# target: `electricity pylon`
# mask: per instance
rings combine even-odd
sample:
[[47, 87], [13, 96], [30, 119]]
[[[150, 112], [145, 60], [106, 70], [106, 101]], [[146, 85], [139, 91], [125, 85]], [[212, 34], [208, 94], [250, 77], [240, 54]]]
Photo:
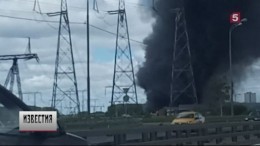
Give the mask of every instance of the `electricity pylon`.
[[198, 102], [194, 78], [192, 65], [191, 58], [191, 54], [189, 40], [186, 23], [184, 9], [177, 8], [172, 11], [176, 13], [175, 22], [175, 31], [174, 46], [173, 50], [172, 71], [172, 76], [170, 95], [170, 106], [175, 106], [179, 104], [180, 103], [179, 99], [183, 99], [191, 101], [191, 103], [196, 103]]
[[41, 99], [42, 97], [42, 93], [40, 92], [24, 92], [23, 95], [28, 95], [29, 99], [31, 94], [33, 97], [33, 104], [34, 102], [33, 106], [36, 107], [36, 99], [37, 95], [40, 95]]
[[28, 48], [29, 53], [25, 54], [7, 55], [0, 55], [0, 60], [12, 60], [13, 62], [13, 63], [9, 71], [6, 79], [4, 85], [7, 89], [9, 85], [9, 91], [13, 92], [13, 88], [15, 80], [16, 77], [16, 79], [17, 86], [18, 92], [19, 97], [22, 101], [23, 99], [22, 87], [21, 82], [19, 68], [18, 64], [18, 60], [27, 60], [36, 59], [38, 63], [39, 59], [37, 54], [32, 54], [31, 52], [31, 48], [30, 39], [29, 37], [28, 46], [27, 50]]
[[[55, 108], [56, 108], [59, 103], [67, 99], [71, 102], [72, 106], [76, 108], [78, 113], [79, 111], [80, 113], [80, 103], [78, 95], [78, 88], [76, 76], [75, 65], [74, 60], [72, 43], [71, 36], [70, 24], [68, 15], [67, 2], [66, 0], [61, 0], [61, 8], [60, 12], [48, 13], [46, 14], [51, 17], [54, 16], [59, 16], [60, 18], [59, 22], [58, 39], [56, 57], [55, 66], [55, 70], [53, 88], [52, 101], [51, 106]], [[68, 92], [73, 92], [74, 94], [69, 95]]]
[[128, 28], [127, 17], [125, 8], [125, 4], [124, 0], [119, 0], [119, 6], [118, 10], [112, 11], [108, 11], [108, 13], [112, 15], [117, 14], [118, 16], [116, 44], [115, 55], [113, 82], [112, 89], [111, 105], [116, 104], [114, 103], [119, 102], [123, 101], [125, 103], [138, 103], [137, 95], [136, 90], [136, 85], [134, 71], [133, 63], [132, 58], [131, 47], [129, 39], [129, 33]]

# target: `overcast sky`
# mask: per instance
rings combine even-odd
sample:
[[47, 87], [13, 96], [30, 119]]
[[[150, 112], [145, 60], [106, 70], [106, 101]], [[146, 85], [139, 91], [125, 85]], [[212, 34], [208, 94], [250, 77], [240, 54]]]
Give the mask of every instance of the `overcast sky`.
[[244, 100], [244, 93], [248, 92], [252, 92], [256, 93], [257, 98], [257, 102], [260, 102], [260, 87], [259, 83], [260, 79], [259, 73], [260, 67], [260, 61], [258, 58], [252, 65], [248, 66], [245, 70], [245, 75], [243, 80], [239, 83], [235, 83], [235, 92], [237, 99], [239, 102], [243, 102]]
[[[52, 95], [52, 90], [53, 84], [55, 55], [57, 43], [58, 27], [58, 23], [48, 23], [22, 20], [0, 17], [0, 41], [1, 55], [10, 54], [24, 54], [27, 46], [27, 41], [26, 37], [31, 37], [31, 47], [33, 53], [37, 53], [40, 59], [39, 65], [35, 60], [23, 61], [19, 61], [19, 65], [23, 92], [33, 92], [37, 91], [42, 93], [42, 98], [37, 94], [37, 106], [49, 106]], [[91, 97], [96, 100], [96, 105], [108, 106], [111, 96], [111, 90], [107, 89], [107, 94], [105, 97], [105, 86], [112, 86], [113, 68], [116, 36], [90, 27], [91, 69]], [[150, 8], [142, 6], [145, 1], [133, 0], [126, 0], [126, 9], [127, 13], [130, 37], [135, 40], [142, 42], [144, 38], [148, 36], [152, 31], [152, 27], [153, 19], [143, 19], [144, 17], [140, 15], [142, 11]], [[86, 25], [71, 24], [72, 39], [73, 45], [78, 85], [79, 90], [86, 90]], [[1, 7], [0, 12], [1, 17], [3, 15], [45, 20], [52, 20], [59, 21], [58, 17], [50, 17], [33, 12], [34, 0], [0, 0]], [[115, 33], [116, 32], [117, 16], [112, 16], [102, 12], [108, 10], [116, 10], [118, 6], [118, 0], [98, 0], [98, 5], [101, 12], [98, 13], [92, 9], [92, 1], [90, 0], [90, 24]], [[86, 0], [68, 0], [69, 18], [71, 22], [80, 22], [84, 23], [86, 20]], [[131, 42], [135, 72], [137, 72], [139, 66], [144, 60], [144, 45], [135, 42]], [[51, 12], [56, 12], [60, 10], [60, 0], [39, 0], [42, 13]], [[8, 71], [12, 64], [12, 61], [1, 61], [0, 64], [1, 85], [5, 81]], [[142, 104], [146, 101], [144, 92], [139, 86], [137, 90], [139, 100]], [[33, 95], [24, 95], [24, 101], [28, 104], [33, 104]], [[94, 101], [92, 101], [91, 105], [94, 105]], [[17, 92], [15, 83], [15, 92]], [[80, 101], [82, 96], [80, 92]], [[86, 105], [83, 109], [86, 110]]]

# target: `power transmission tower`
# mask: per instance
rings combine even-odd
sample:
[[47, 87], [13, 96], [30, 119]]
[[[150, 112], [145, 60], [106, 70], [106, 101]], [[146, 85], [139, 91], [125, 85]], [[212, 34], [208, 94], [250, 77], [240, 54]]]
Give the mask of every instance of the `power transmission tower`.
[[97, 0], [93, 0], [93, 10], [99, 13], [98, 3]]
[[[83, 112], [85, 108], [85, 100], [86, 102], [85, 98], [85, 94], [84, 93], [88, 91], [85, 89], [83, 90], [78, 90], [78, 93], [81, 93], [81, 104], [82, 108], [81, 106], [81, 112]], [[75, 95], [75, 91], [67, 91], [65, 92], [69, 95], [72, 95], [74, 93]]]
[[[70, 102], [71, 100], [74, 108], [75, 106], [77, 110], [77, 112], [80, 112], [80, 103], [78, 95], [78, 88], [76, 76], [74, 60], [71, 36], [70, 24], [68, 15], [67, 2], [66, 0], [61, 0], [61, 8], [60, 12], [48, 13], [46, 14], [51, 17], [54, 16], [59, 16], [60, 18], [59, 22], [58, 39], [56, 56], [55, 67], [54, 81], [53, 88], [52, 101], [51, 106], [55, 108], [56, 108], [59, 103], [59, 101], [62, 101], [68, 98]], [[68, 95], [67, 92], [72, 92], [75, 94]]]
[[28, 38], [28, 43], [26, 51], [28, 51], [29, 54], [31, 54], [31, 41], [29, 40], [31, 40], [29, 36]]
[[99, 107], [96, 105], [96, 101], [99, 99], [91, 99], [94, 101], [94, 105], [93, 106], [92, 105], [93, 109], [94, 114], [96, 111], [96, 107]]
[[69, 105], [64, 107], [64, 108], [69, 110], [68, 114], [73, 115], [75, 114], [75, 107], [72, 107], [71, 101], [69, 101]]
[[128, 26], [124, 0], [119, 0], [119, 6], [118, 10], [112, 11], [108, 11], [108, 13], [112, 15], [117, 14], [118, 14], [117, 33], [116, 42], [115, 55], [114, 70], [113, 81], [112, 90], [111, 105], [115, 104], [117, 102], [122, 101], [125, 103], [138, 103], [136, 89], [136, 85], [134, 71], [132, 58], [131, 49], [129, 38]]
[[179, 9], [174, 9], [173, 12], [176, 13], [175, 22], [175, 32], [174, 47], [173, 51], [172, 70], [172, 76], [170, 96], [170, 106], [175, 106], [181, 103], [180, 99], [185, 99], [191, 101], [191, 103], [196, 103], [198, 102], [197, 97], [194, 78], [192, 64], [191, 60], [191, 56], [189, 40], [186, 23], [184, 9], [181, 9], [177, 8]]
[[36, 107], [36, 99], [37, 95], [41, 95], [39, 96], [42, 97], [42, 93], [40, 92], [24, 92], [23, 95], [29, 95], [27, 96], [32, 95], [33, 95], [34, 100], [33, 98], [34, 102], [33, 106]]
[[85, 98], [84, 93], [88, 91], [86, 90], [78, 90], [79, 94], [81, 91], [81, 99], [82, 97], [81, 106], [82, 104], [81, 110], [82, 112], [86, 110], [84, 110], [85, 108]]
[[30, 48], [26, 48], [29, 50], [30, 53], [26, 54], [6, 55], [0, 55], [0, 60], [11, 60], [13, 61], [13, 65], [11, 67], [9, 71], [6, 79], [4, 85], [7, 89], [9, 84], [9, 89], [12, 93], [13, 91], [13, 87], [15, 79], [16, 78], [17, 87], [18, 91], [19, 98], [22, 100], [23, 100], [23, 97], [22, 88], [20, 75], [18, 63], [18, 60], [25, 60], [36, 59], [38, 63], [39, 59], [37, 54], [32, 54], [30, 51], [31, 51], [30, 44], [30, 40], [29, 38], [28, 47]]

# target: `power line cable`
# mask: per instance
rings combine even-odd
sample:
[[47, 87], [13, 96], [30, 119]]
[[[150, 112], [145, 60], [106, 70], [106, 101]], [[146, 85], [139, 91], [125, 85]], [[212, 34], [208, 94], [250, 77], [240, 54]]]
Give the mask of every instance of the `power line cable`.
[[[80, 67], [84, 70], [82, 71], [84, 75], [87, 75], [86, 69], [87, 70], [85, 67], [85, 65], [83, 65], [84, 63], [81, 59], [79, 54], [77, 46], [75, 42], [75, 40], [73, 43], [77, 57], [78, 60], [80, 65], [82, 66]], [[87, 76], [83, 77], [86, 79], [87, 79]]]
[[105, 18], [109, 15], [108, 13], [104, 13], [104, 15], [100, 17], [101, 16], [97, 16], [102, 13], [96, 12], [95, 14], [97, 18], [98, 18], [103, 21], [106, 25], [111, 26], [111, 27], [117, 25], [116, 23], [114, 24], [109, 23]]
[[[60, 7], [60, 4], [56, 3], [44, 2], [40, 2], [43, 4], [50, 6], [56, 7]], [[84, 10], [87, 8], [75, 6], [68, 6], [69, 8], [78, 9]], [[35, 4], [35, 1], [33, 0], [32, 1], [28, 0], [20, 0], [18, 1], [23, 1]], [[10, 0], [5, 0], [8, 1]]]
[[[40, 0], [35, 0], [34, 3], [33, 11], [40, 15], [42, 19], [46, 21], [45, 17], [43, 16], [44, 12], [43, 14], [41, 8], [39, 1]], [[53, 26], [48, 22], [46, 22], [48, 26], [55, 30], [57, 30], [59, 29]], [[38, 10], [36, 10], [36, 8], [38, 5]]]
[[[135, 3], [131, 2], [125, 1], [125, 4], [129, 4], [129, 6], [137, 7], [142, 8], [147, 8], [151, 9], [154, 7], [150, 6], [149, 6], [142, 4]], [[110, 2], [106, 1], [106, 3], [113, 5], [118, 6], [118, 1], [108, 1]]]
[[[59, 23], [58, 21], [50, 20], [35, 19], [22, 17], [11, 16], [5, 15], [0, 14], [0, 17], [13, 19], [22, 20], [32, 21], [39, 22], [43, 22], [47, 23], [45, 22], [54, 23]], [[116, 35], [117, 34], [104, 29], [98, 27], [90, 24], [91, 27], [96, 29], [107, 33], [112, 35]], [[87, 23], [83, 22], [70, 22], [71, 24], [80, 25], [84, 25]], [[130, 39], [130, 41], [138, 43], [145, 46], [147, 45], [142, 42], [132, 39]]]

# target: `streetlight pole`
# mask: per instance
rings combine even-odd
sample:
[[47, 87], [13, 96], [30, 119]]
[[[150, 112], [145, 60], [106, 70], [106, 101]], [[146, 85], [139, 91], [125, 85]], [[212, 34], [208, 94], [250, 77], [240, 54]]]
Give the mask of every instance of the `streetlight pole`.
[[237, 27], [242, 25], [244, 21], [245, 23], [247, 20], [248, 19], [244, 18], [238, 23], [236, 23], [231, 26], [229, 30], [229, 57], [230, 73], [230, 96], [231, 112], [231, 116], [235, 115], [234, 114], [234, 110], [233, 95], [233, 75], [232, 60], [232, 31]]

